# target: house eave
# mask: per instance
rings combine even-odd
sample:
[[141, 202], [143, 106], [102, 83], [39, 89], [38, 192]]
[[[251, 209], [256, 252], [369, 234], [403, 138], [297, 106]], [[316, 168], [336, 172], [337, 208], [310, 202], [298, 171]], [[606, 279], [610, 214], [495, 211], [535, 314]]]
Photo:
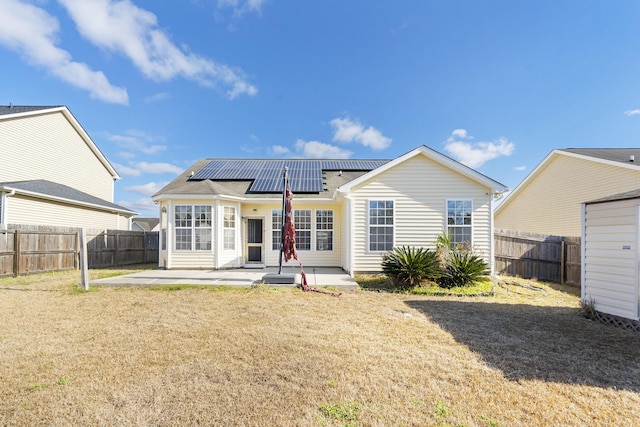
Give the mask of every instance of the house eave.
[[5, 187], [0, 187], [0, 192], [8, 192], [12, 195], [24, 196], [46, 200], [58, 202], [71, 205], [86, 207], [106, 212], [121, 214], [128, 217], [132, 217], [139, 214], [138, 212], [95, 204], [66, 198], [48, 195], [4, 186]]

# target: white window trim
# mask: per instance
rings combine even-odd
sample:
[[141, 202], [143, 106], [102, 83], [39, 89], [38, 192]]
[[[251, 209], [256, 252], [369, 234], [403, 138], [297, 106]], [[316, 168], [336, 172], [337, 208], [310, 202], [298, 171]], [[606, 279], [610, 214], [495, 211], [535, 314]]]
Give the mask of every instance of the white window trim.
[[[236, 251], [238, 244], [237, 234], [238, 222], [238, 210], [235, 206], [223, 205], [222, 208], [222, 249], [225, 251]], [[234, 227], [226, 227], [225, 222], [226, 210], [231, 208], [234, 212]], [[228, 230], [233, 230], [233, 248], [229, 248], [225, 247], [226, 243], [225, 232]]]
[[[174, 231], [178, 229], [185, 229], [188, 227], [178, 227], [176, 223], [175, 212], [176, 208], [184, 206], [188, 206], [191, 207], [191, 232], [192, 230], [191, 239], [191, 249], [179, 249], [176, 247], [177, 243], [177, 238], [174, 238], [172, 244], [172, 248], [174, 252], [182, 253], [189, 252], [197, 252], [201, 253], [212, 252], [214, 248], [214, 229], [215, 219], [213, 205], [207, 204], [190, 204], [178, 203], [172, 206], [171, 213]], [[210, 208], [211, 220], [211, 224], [210, 228], [211, 232], [211, 249], [195, 249], [195, 240], [196, 242], [195, 233], [196, 229], [206, 229], [206, 227], [195, 227], [195, 207], [197, 206], [202, 207], [202, 206]]]
[[[314, 252], [325, 253], [331, 253], [335, 251], [335, 227], [336, 223], [335, 218], [336, 217], [334, 209], [317, 209], [312, 212], [313, 221], [312, 226], [313, 232], [312, 237], [315, 237], [315, 241], [312, 241], [312, 248]], [[318, 238], [317, 231], [331, 231], [331, 250], [321, 250], [317, 248]], [[317, 215], [318, 211], [324, 211], [333, 213], [331, 214], [332, 222], [331, 221], [332, 229], [319, 229], [318, 226]]]
[[366, 210], [366, 252], [374, 254], [386, 253], [389, 250], [370, 250], [370, 232], [371, 228], [370, 219], [370, 202], [374, 201], [379, 202], [383, 201], [385, 202], [389, 201], [393, 202], [393, 221], [392, 228], [393, 238], [391, 250], [396, 247], [396, 227], [397, 219], [396, 221], [397, 204], [396, 200], [391, 198], [374, 198], [370, 199], [367, 199], [365, 208]]
[[[471, 204], [471, 224], [467, 226], [465, 225], [464, 227], [471, 227], [470, 240], [469, 244], [472, 248], [474, 243], [473, 241], [474, 229], [474, 206], [473, 199], [469, 198], [450, 198], [445, 200], [444, 212], [444, 216], [445, 228], [447, 235], [449, 235], [449, 230], [450, 226], [448, 223], [448, 203], [451, 201], [464, 201], [462, 202], [469, 201]], [[464, 226], [455, 226], [455, 225], [451, 228], [460, 228]]]

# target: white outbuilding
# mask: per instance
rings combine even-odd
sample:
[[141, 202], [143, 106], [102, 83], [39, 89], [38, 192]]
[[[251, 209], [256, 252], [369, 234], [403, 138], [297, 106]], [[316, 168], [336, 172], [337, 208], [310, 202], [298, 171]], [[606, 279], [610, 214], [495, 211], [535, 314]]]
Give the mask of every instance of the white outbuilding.
[[640, 288], [639, 284], [640, 246], [640, 189], [587, 202], [582, 204], [582, 271], [581, 296], [583, 302], [593, 302], [596, 311], [636, 321], [640, 320]]

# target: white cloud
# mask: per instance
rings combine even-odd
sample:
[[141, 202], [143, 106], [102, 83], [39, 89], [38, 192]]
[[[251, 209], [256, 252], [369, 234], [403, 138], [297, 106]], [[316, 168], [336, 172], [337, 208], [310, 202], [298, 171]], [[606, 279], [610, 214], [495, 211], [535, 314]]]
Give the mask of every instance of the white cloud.
[[80, 34], [96, 46], [127, 56], [146, 77], [158, 81], [167, 81], [177, 77], [183, 77], [207, 87], [215, 87], [221, 84], [227, 88], [227, 96], [232, 99], [242, 94], [255, 95], [258, 89], [246, 82], [244, 75], [241, 71], [189, 52], [185, 47], [180, 48], [171, 41], [169, 35], [159, 28], [156, 15], [149, 11], [138, 7], [129, 0], [58, 0], [65, 8], [75, 23]]
[[513, 170], [519, 171], [523, 171], [527, 169], [527, 167], [525, 166], [517, 166], [513, 168], [515, 169]]
[[53, 75], [71, 85], [88, 91], [91, 97], [108, 103], [123, 104], [128, 104], [128, 95], [126, 89], [111, 85], [102, 71], [94, 71], [87, 64], [73, 61], [70, 53], [56, 46], [59, 29], [59, 23], [57, 19], [35, 5], [14, 0], [2, 0], [0, 18], [0, 44], [21, 54], [30, 64], [45, 68]]
[[150, 197], [147, 198], [141, 198], [134, 200], [125, 201], [121, 201], [115, 202], [119, 205], [138, 212], [143, 211], [153, 211], [157, 212], [159, 207], [155, 205]]
[[160, 174], [164, 173], [181, 174], [183, 171], [183, 169], [171, 164], [167, 163], [156, 163], [140, 162], [135, 163], [135, 165], [142, 173]]
[[471, 142], [474, 138], [468, 135], [465, 129], [455, 129], [445, 143], [445, 150], [457, 160], [473, 169], [481, 166], [488, 161], [498, 157], [511, 155], [515, 147], [515, 145], [502, 136], [493, 142]]
[[118, 174], [126, 176], [138, 176], [142, 173], [137, 168], [124, 165], [116, 163], [112, 163]]
[[640, 115], [640, 109], [633, 109], [635, 110], [631, 110], [625, 111], [625, 113], [624, 114], [628, 116]]
[[246, 13], [252, 12], [255, 13], [261, 13], [261, 8], [265, 0], [218, 0], [217, 5], [219, 9], [223, 9], [230, 8], [233, 12], [233, 18], [239, 18]]
[[305, 158], [319, 158], [342, 159], [350, 158], [353, 152], [328, 144], [317, 141], [306, 141], [299, 139], [295, 145], [297, 153]]
[[162, 138], [153, 136], [142, 131], [134, 130], [126, 130], [123, 134], [119, 135], [106, 133], [106, 138], [111, 141], [115, 142], [122, 147], [135, 151], [147, 154], [155, 154], [159, 152], [167, 150], [167, 145], [157, 144], [152, 144]]
[[452, 132], [452, 136], [454, 137], [461, 138], [467, 138], [468, 134], [466, 130], [464, 129], [456, 129]]
[[169, 183], [166, 181], [164, 182], [150, 182], [146, 184], [126, 187], [125, 190], [135, 193], [147, 196], [150, 196], [156, 193]]
[[153, 95], [149, 96], [145, 98], [145, 102], [149, 103], [153, 103], [165, 100], [171, 98], [171, 96], [169, 92], [160, 92]]
[[290, 152], [289, 148], [279, 145], [273, 145], [270, 149], [271, 153], [275, 155], [285, 155], [290, 153]]
[[349, 118], [336, 118], [330, 121], [334, 131], [333, 141], [349, 143], [352, 142], [357, 142], [374, 150], [378, 151], [387, 148], [391, 143], [391, 138], [386, 137], [378, 130], [370, 126], [366, 130], [362, 124]]
[[119, 174], [127, 176], [139, 176], [144, 173], [155, 174], [171, 173], [172, 174], [182, 174], [183, 169], [171, 164], [159, 162], [158, 163], [140, 162], [129, 162], [128, 165], [113, 163], [114, 168], [118, 171]]

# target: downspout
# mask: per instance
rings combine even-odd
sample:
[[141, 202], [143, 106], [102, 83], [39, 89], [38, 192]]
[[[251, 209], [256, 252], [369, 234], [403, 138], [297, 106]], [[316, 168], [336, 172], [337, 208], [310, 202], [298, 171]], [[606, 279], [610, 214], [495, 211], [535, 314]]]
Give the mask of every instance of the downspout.
[[493, 201], [494, 197], [492, 193], [489, 193], [489, 204], [490, 220], [489, 241], [490, 245], [489, 248], [490, 254], [489, 252], [490, 268], [490, 274], [493, 278], [495, 275], [495, 241], [494, 218], [494, 203]]
[[215, 248], [214, 261], [214, 269], [220, 269], [220, 254], [222, 249], [221, 240], [221, 228], [223, 225], [222, 221], [223, 217], [220, 212], [220, 200], [218, 197], [215, 204], [215, 217], [214, 221], [215, 225], [214, 231], [215, 239], [215, 244], [212, 244], [212, 248]]
[[173, 226], [172, 217], [173, 219], [173, 214], [172, 210], [173, 208], [171, 200], [167, 200], [167, 210], [166, 214], [167, 216], [166, 239], [166, 253], [167, 255], [165, 269], [171, 269], [172, 265], [173, 240], [172, 230]]
[[166, 226], [163, 227], [163, 221], [162, 203], [159, 203], [158, 206], [159, 219], [158, 252], [159, 256], [158, 257], [158, 267], [163, 267], [163, 263], [162, 261], [163, 255], [162, 246], [163, 242], [162, 233], [163, 228], [166, 230]]
[[0, 226], [5, 229], [8, 222], [7, 213], [7, 201], [8, 197], [15, 195], [15, 189], [9, 189], [5, 187], [0, 187]]
[[586, 268], [585, 264], [586, 246], [586, 204], [582, 202], [581, 209], [581, 300], [583, 303], [586, 302], [586, 287], [585, 274]]

